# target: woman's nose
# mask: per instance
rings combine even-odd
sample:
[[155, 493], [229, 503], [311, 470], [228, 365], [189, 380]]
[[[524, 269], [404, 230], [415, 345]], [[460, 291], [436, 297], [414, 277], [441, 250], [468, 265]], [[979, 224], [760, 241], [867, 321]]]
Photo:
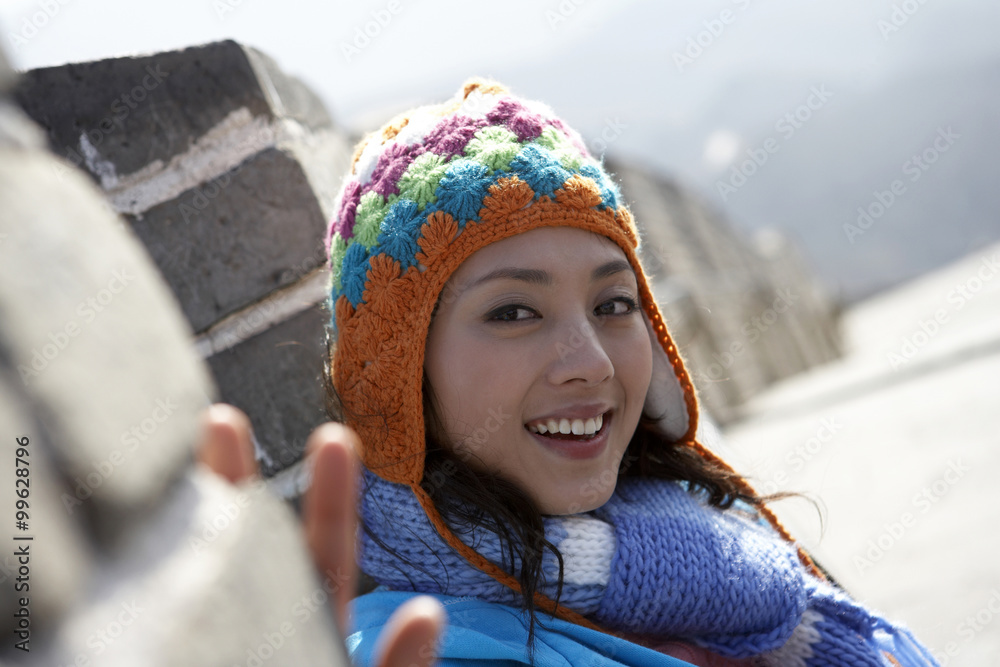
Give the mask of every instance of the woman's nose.
[[588, 384], [599, 384], [614, 375], [614, 365], [601, 339], [598, 331], [585, 318], [560, 329], [554, 340], [548, 380], [554, 384], [562, 384], [567, 382], [578, 381]]

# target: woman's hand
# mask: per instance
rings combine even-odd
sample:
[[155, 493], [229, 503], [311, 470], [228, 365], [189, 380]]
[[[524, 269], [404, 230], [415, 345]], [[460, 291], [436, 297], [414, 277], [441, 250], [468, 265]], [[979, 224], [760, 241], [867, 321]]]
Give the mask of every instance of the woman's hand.
[[[331, 422], [322, 425], [313, 431], [307, 444], [307, 453], [312, 459], [312, 481], [304, 497], [303, 518], [308, 546], [319, 571], [338, 577], [333, 583], [333, 611], [342, 635], [347, 636], [347, 606], [355, 589], [354, 541], [356, 524], [355, 487], [357, 476], [355, 450], [359, 444], [356, 433], [345, 426]], [[444, 626], [444, 612], [437, 600], [427, 597], [417, 597], [399, 608], [390, 618], [379, 640], [379, 667], [428, 667], [433, 661], [428, 646], [434, 646]], [[258, 474], [250, 436], [250, 421], [244, 413], [233, 406], [218, 403], [206, 411], [202, 439], [198, 449], [198, 459], [215, 472], [233, 484]]]

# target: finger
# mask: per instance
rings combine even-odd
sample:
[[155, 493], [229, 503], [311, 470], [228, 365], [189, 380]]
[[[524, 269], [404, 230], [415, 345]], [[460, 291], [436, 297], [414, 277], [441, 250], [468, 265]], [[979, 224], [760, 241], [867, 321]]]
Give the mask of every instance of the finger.
[[442, 605], [434, 598], [427, 596], [419, 596], [409, 601], [394, 612], [377, 640], [375, 655], [379, 656], [376, 663], [380, 667], [428, 667], [434, 663], [437, 653], [437, 643], [445, 625], [445, 615]]
[[332, 587], [335, 616], [342, 632], [346, 632], [347, 606], [355, 590], [355, 534], [357, 522], [355, 505], [356, 467], [355, 451], [360, 442], [352, 430], [340, 424], [327, 423], [314, 430], [306, 446], [312, 462], [312, 480], [304, 498], [303, 513], [308, 544], [317, 567], [329, 580]]
[[216, 473], [234, 484], [245, 480], [259, 473], [254, 455], [250, 432], [251, 427], [249, 419], [244, 412], [233, 406], [219, 403], [211, 406], [205, 411], [202, 422], [202, 438], [197, 451], [197, 459]]

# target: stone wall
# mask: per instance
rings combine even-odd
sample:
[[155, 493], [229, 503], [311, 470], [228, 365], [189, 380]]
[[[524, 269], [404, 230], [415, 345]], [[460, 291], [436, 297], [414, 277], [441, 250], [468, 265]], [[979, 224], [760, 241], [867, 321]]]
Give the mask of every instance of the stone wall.
[[[182, 309], [135, 234], [109, 206], [107, 198], [92, 179], [46, 149], [45, 135], [12, 104], [7, 89], [12, 78], [6, 63], [0, 60], [0, 309], [0, 476], [5, 493], [0, 508], [4, 542], [0, 557], [0, 665], [173, 665], [204, 666], [262, 664], [262, 655], [274, 664], [347, 664], [327, 603], [328, 590], [318, 579], [293, 511], [260, 483], [232, 486], [193, 463], [199, 413], [217, 396], [206, 366], [190, 346], [191, 328]], [[141, 155], [143, 142], [160, 138], [135, 136], [122, 145]], [[61, 104], [86, 108], [84, 100], [69, 96]], [[227, 259], [237, 271], [242, 261], [237, 252]]]
[[141, 240], [176, 297], [195, 336], [197, 350], [207, 360], [223, 399], [250, 414], [263, 473], [270, 476], [300, 460], [306, 436], [325, 419], [320, 375], [327, 277], [324, 269], [323, 238], [341, 173], [347, 166], [349, 142], [333, 124], [322, 104], [304, 84], [283, 74], [271, 59], [256, 50], [229, 41], [137, 58], [121, 58], [33, 70], [23, 75], [14, 95], [29, 116], [44, 129], [54, 152], [89, 173]]

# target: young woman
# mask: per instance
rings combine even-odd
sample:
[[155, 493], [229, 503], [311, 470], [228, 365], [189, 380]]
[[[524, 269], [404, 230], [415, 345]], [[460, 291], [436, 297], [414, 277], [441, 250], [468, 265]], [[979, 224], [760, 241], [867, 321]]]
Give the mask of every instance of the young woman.
[[397, 606], [423, 592], [439, 599], [446, 609], [448, 626], [439, 649], [442, 664], [737, 665], [927, 665], [936, 663], [908, 632], [867, 610], [831, 584], [794, 543], [746, 481], [699, 443], [697, 399], [685, 366], [666, 328], [638, 259], [639, 234], [616, 186], [574, 133], [544, 105], [515, 98], [499, 85], [474, 80], [446, 104], [412, 110], [365, 139], [358, 148], [328, 235], [332, 270], [331, 410], [358, 433], [362, 463], [360, 565], [381, 587], [355, 601], [349, 648], [358, 664], [372, 664], [378, 635]]

